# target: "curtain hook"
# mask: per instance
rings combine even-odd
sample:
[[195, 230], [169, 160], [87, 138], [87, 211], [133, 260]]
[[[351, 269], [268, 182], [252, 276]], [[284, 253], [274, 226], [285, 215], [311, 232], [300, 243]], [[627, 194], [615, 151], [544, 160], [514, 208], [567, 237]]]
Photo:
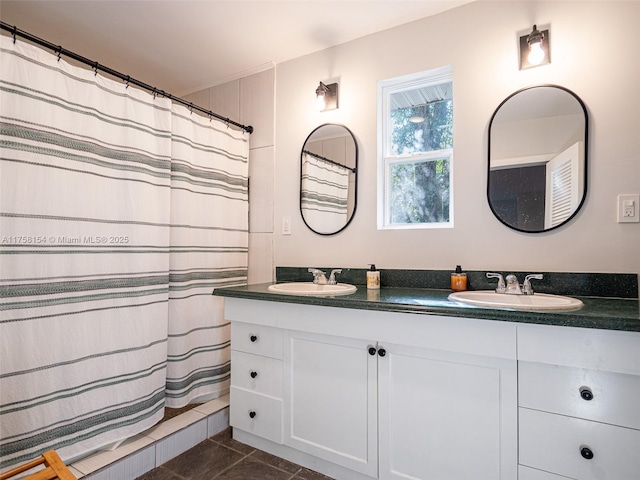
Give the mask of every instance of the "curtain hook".
[[125, 85], [126, 83], [125, 89], [128, 89], [130, 80], [130, 76], [128, 75], [127, 74]]
[[13, 44], [17, 43], [16, 42], [17, 30], [17, 26], [14, 25], [13, 28], [13, 34], [12, 32], [13, 38]]
[[94, 76], [97, 76], [98, 69], [99, 65], [100, 64], [96, 61], [93, 67], [94, 71]]
[[193, 103], [189, 103], [189, 107], [188, 107], [191, 115], [193, 112]]
[[157, 91], [156, 87], [153, 87], [153, 96], [154, 100], [156, 99]]
[[62, 48], [61, 46], [58, 46], [57, 55], [57, 61], [59, 62], [61, 58]]

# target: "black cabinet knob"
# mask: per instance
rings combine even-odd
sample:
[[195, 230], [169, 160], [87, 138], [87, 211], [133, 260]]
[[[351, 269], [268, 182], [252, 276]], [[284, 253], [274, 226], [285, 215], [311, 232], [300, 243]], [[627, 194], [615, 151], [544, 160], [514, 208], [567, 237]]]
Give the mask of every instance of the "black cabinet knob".
[[252, 342], [256, 342], [258, 337], [255, 335], [250, 335], [250, 341]]
[[374, 355], [376, 354], [376, 349], [373, 347], [369, 347], [368, 349], [368, 353], [373, 356]]
[[252, 419], [256, 417], [256, 412], [254, 411], [250, 411], [249, 414], [250, 418], [252, 418]]
[[582, 457], [588, 460], [590, 460], [594, 458], [594, 454], [592, 450], [590, 448], [586, 447], [582, 447], [580, 451]]
[[592, 400], [594, 396], [592, 390], [587, 387], [582, 387], [580, 390], [580, 394], [581, 398], [587, 401], [588, 401]]
[[378, 351], [378, 354], [380, 357], [384, 357], [386, 354], [386, 350], [384, 348], [380, 348]]
[[251, 371], [250, 374], [251, 378], [255, 379], [257, 376], [258, 375], [256, 371]]

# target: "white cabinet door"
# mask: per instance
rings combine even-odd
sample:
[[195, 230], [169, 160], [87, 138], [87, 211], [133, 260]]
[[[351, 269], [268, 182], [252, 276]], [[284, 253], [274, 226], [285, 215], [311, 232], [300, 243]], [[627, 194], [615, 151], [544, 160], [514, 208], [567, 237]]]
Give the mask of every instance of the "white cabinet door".
[[394, 345], [381, 344], [379, 348], [386, 349], [386, 356], [378, 358], [379, 380], [379, 458], [381, 479], [453, 479], [457, 480], [500, 479], [517, 479], [517, 458], [516, 361]]
[[361, 340], [292, 331], [285, 333], [284, 366], [285, 373], [283, 407], [283, 442], [292, 447], [315, 456], [374, 477], [377, 475], [377, 411], [376, 400], [377, 376], [376, 355], [369, 355], [369, 348], [376, 345]]

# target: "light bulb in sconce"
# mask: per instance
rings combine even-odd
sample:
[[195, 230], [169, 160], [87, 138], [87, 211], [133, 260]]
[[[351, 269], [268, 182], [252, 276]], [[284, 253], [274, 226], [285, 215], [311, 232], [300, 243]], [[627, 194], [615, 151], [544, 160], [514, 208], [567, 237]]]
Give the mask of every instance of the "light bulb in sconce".
[[537, 65], [541, 63], [544, 59], [545, 53], [541, 46], [540, 42], [530, 45], [530, 52], [528, 56], [529, 63], [533, 65]]
[[315, 92], [316, 96], [316, 104], [319, 111], [323, 111], [330, 110], [338, 108], [338, 84], [336, 83], [326, 85], [321, 81]]
[[533, 65], [537, 65], [541, 63], [544, 59], [545, 53], [542, 47], [542, 42], [544, 38], [544, 34], [538, 30], [536, 25], [534, 25], [532, 33], [529, 36], [527, 42], [529, 45], [530, 51], [528, 57], [529, 63]]
[[316, 104], [319, 111], [323, 111], [325, 109], [326, 105], [325, 99], [326, 95], [326, 93], [328, 89], [324, 83], [320, 82], [320, 83], [316, 90]]
[[537, 29], [537, 25], [534, 24], [531, 33], [520, 37], [520, 69], [527, 68], [543, 65], [550, 63], [549, 54], [549, 31], [548, 29], [541, 31]]

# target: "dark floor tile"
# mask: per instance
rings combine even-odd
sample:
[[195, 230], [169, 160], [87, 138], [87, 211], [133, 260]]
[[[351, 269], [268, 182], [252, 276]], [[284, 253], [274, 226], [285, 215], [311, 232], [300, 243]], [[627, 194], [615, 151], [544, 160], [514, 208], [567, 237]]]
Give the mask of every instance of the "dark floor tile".
[[333, 480], [332, 478], [306, 468], [302, 468], [300, 472], [294, 476], [292, 480]]
[[255, 450], [248, 458], [256, 460], [267, 464], [292, 474], [298, 473], [302, 468], [298, 465], [281, 458], [260, 450]]
[[247, 457], [231, 467], [215, 478], [217, 480], [289, 480], [293, 475], [259, 461], [255, 460], [250, 457]]
[[243, 454], [249, 454], [253, 452], [255, 448], [237, 441], [232, 438], [232, 428], [230, 427], [225, 430], [221, 432], [210, 438], [213, 441], [219, 443], [219, 444]]
[[230, 466], [242, 459], [245, 455], [225, 447], [215, 442], [206, 440], [177, 457], [164, 464], [163, 466], [178, 475], [188, 480], [209, 480]]
[[144, 475], [136, 478], [136, 480], [183, 480], [183, 477], [177, 475], [173, 472], [161, 466], [152, 470], [148, 472]]

